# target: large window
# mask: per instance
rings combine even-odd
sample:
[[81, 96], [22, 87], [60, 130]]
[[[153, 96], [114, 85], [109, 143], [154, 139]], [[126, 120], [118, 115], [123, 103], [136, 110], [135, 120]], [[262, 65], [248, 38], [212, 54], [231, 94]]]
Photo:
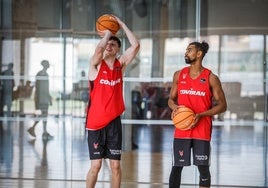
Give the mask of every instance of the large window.
[[[51, 0], [25, 1], [12, 1], [0, 0], [0, 83], [1, 99], [0, 120], [8, 120], [27, 119], [32, 123], [40, 112], [35, 109], [36, 74], [43, 68], [41, 62], [46, 59], [50, 63], [47, 71], [52, 104], [49, 108], [48, 115], [51, 121], [63, 121], [62, 126], [66, 126], [66, 135], [71, 137], [80, 133], [84, 134], [84, 121], [89, 98], [88, 77], [89, 61], [100, 38], [96, 32], [95, 21], [100, 15], [108, 13], [117, 15], [124, 21], [140, 40], [141, 48], [133, 62], [126, 70], [124, 77], [124, 97], [126, 105], [126, 110], [122, 116], [122, 120], [125, 125], [123, 133], [125, 151], [131, 150], [131, 139], [133, 128], [140, 125], [157, 125], [151, 128], [159, 134], [159, 126], [171, 126], [170, 111], [167, 102], [174, 72], [185, 66], [184, 53], [188, 44], [194, 40], [207, 41], [211, 47], [204, 59], [203, 65], [211, 70], [220, 78], [227, 99], [228, 107], [226, 112], [214, 117], [215, 126], [222, 126], [227, 129], [234, 125], [244, 126], [240, 122], [248, 122], [252, 129], [254, 123], [265, 123], [260, 126], [262, 131], [266, 128], [267, 110], [267, 85], [268, 33], [267, 0], [174, 0], [100, 0], [96, 1], [76, 0]], [[69, 151], [71, 160], [75, 163], [76, 152], [83, 137], [73, 143], [68, 143], [73, 146]], [[130, 45], [122, 31], [117, 34], [122, 41], [122, 52]], [[73, 122], [81, 120], [79, 129], [72, 128]], [[187, 182], [193, 185], [198, 178], [188, 177]], [[225, 130], [226, 137], [231, 136], [231, 131]], [[68, 175], [74, 173], [68, 165]], [[263, 144], [267, 143], [267, 134], [264, 138]], [[226, 185], [230, 183], [226, 180], [220, 183]], [[78, 175], [72, 175], [73, 179], [79, 179]], [[237, 184], [234, 176], [233, 185]], [[32, 178], [27, 176], [27, 171], [24, 178]], [[84, 155], [84, 160], [89, 160]], [[169, 180], [164, 179], [164, 184]]]

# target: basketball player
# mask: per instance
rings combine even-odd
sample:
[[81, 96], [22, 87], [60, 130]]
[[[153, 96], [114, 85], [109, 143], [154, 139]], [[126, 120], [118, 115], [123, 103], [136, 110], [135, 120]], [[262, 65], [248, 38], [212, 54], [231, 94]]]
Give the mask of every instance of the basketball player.
[[88, 131], [88, 145], [91, 163], [91, 166], [87, 175], [87, 188], [94, 188], [101, 168], [103, 158], [108, 158], [112, 174], [111, 179], [111, 187], [115, 188], [119, 188], [121, 183], [121, 170], [120, 161], [121, 157], [122, 133], [121, 121], [120, 116], [125, 109], [123, 98], [123, 93], [122, 89], [123, 85], [123, 74], [126, 68], [126, 66], [130, 64], [138, 52], [140, 46], [139, 42], [131, 31], [126, 25], [126, 24], [116, 17], [116, 19], [128, 38], [130, 45], [122, 55], [118, 56], [120, 51], [121, 43], [117, 37], [113, 35], [111, 31], [107, 30], [98, 33], [102, 38], [98, 44], [90, 61], [89, 75], [90, 87], [90, 99], [86, 122], [86, 128]]
[[[199, 186], [203, 188], [206, 187], [210, 187], [211, 183], [211, 177], [209, 168], [210, 162], [210, 146], [212, 127], [212, 116], [224, 112], [227, 107], [225, 96], [219, 78], [208, 69], [202, 66], [202, 61], [209, 48], [208, 42], [193, 42], [188, 45], [185, 54], [185, 61], [188, 66], [174, 73], [172, 86], [168, 103], [169, 107], [174, 110], [180, 105], [186, 106], [192, 109], [195, 113], [195, 119], [190, 130], [183, 131], [175, 128], [173, 145], [174, 159], [173, 165], [169, 179], [169, 188], [179, 188], [181, 183], [181, 174], [183, 167], [191, 165], [191, 148], [193, 151], [193, 164], [197, 166], [200, 174]], [[214, 105], [212, 103], [212, 98], [217, 103]]]

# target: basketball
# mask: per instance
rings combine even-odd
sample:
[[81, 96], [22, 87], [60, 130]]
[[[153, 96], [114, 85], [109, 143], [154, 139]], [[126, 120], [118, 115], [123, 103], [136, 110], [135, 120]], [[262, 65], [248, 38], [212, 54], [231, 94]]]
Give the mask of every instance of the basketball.
[[187, 130], [191, 129], [192, 123], [193, 123], [195, 114], [194, 113], [190, 108], [183, 106], [179, 106], [177, 109], [173, 110], [171, 117], [172, 120], [175, 127], [181, 130]]
[[113, 15], [109, 14], [105, 14], [101, 16], [97, 19], [96, 24], [96, 30], [99, 31], [109, 30], [114, 34], [116, 34], [120, 28], [120, 27], [117, 21]]

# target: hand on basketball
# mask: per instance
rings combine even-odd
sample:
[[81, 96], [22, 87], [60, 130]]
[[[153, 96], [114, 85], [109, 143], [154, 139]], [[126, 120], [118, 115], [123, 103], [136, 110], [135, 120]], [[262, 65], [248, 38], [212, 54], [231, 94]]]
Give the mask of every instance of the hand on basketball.
[[192, 122], [191, 128], [192, 130], [195, 126], [196, 128], [196, 126], [198, 122], [201, 117], [201, 115], [199, 114], [195, 114], [193, 124]]
[[117, 21], [121, 28], [123, 26], [121, 25], [125, 23], [119, 19], [121, 18], [117, 18], [119, 17], [113, 15], [114, 17]]
[[176, 114], [176, 112], [178, 109], [179, 108], [174, 108], [176, 109], [172, 110], [171, 117], [172, 120]]
[[106, 35], [108, 35], [112, 36], [113, 35], [111, 31], [109, 30], [105, 30], [101, 31], [97, 31], [99, 36], [102, 38]]
[[173, 119], [175, 115], [176, 115], [179, 108], [180, 107], [184, 107], [184, 105], [180, 105], [178, 106], [172, 111], [171, 115], [171, 119]]

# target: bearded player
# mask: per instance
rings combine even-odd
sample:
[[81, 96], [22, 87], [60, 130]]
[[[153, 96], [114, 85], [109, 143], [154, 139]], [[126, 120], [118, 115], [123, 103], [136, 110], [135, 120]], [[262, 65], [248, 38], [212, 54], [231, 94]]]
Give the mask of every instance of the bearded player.
[[[197, 166], [200, 174], [199, 186], [203, 188], [206, 187], [210, 187], [211, 183], [211, 177], [209, 168], [210, 162], [210, 145], [212, 129], [212, 116], [224, 112], [227, 107], [225, 96], [219, 78], [202, 65], [202, 61], [209, 48], [208, 42], [193, 42], [188, 45], [185, 54], [185, 61], [188, 66], [174, 73], [172, 86], [168, 103], [169, 107], [174, 111], [179, 105], [186, 106], [192, 109], [196, 115], [194, 121], [190, 130], [182, 130], [175, 128], [173, 146], [174, 163], [169, 178], [169, 188], [179, 188], [181, 183], [181, 175], [183, 167], [191, 165], [191, 148], [193, 151], [193, 164]], [[215, 103], [212, 104], [212, 99]]]

